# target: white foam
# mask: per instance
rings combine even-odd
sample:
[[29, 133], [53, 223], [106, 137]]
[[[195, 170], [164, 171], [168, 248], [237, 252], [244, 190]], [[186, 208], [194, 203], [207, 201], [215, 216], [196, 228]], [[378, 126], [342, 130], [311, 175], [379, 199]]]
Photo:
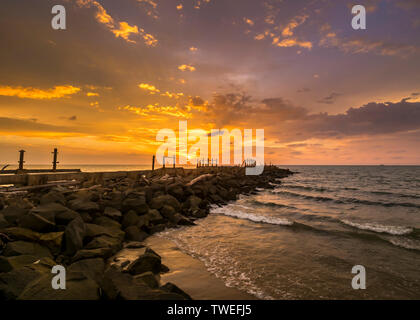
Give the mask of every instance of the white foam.
[[236, 218], [248, 220], [255, 222], [265, 223], [277, 225], [291, 225], [294, 223], [293, 222], [286, 219], [259, 215], [238, 210], [233, 207], [228, 205], [228, 206], [213, 209], [211, 213], [217, 213]]
[[345, 224], [362, 230], [366, 230], [375, 232], [380, 233], [387, 233], [393, 235], [405, 235], [410, 233], [414, 230], [412, 228], [403, 226], [394, 226], [384, 225], [373, 223], [358, 223], [347, 220], [340, 220], [341, 222]]

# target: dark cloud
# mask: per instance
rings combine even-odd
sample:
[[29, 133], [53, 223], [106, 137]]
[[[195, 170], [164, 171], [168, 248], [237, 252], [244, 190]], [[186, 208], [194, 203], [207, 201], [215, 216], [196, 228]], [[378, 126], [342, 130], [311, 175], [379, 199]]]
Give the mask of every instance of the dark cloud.
[[73, 128], [53, 125], [40, 123], [37, 122], [32, 119], [27, 120], [25, 119], [18, 119], [12, 118], [0, 117], [0, 130], [10, 132], [17, 132], [21, 131], [34, 132], [73, 132], [77, 131]]
[[311, 89], [307, 88], [300, 88], [302, 89], [298, 89], [297, 92], [298, 93], [306, 93], [311, 91]]
[[69, 116], [68, 120], [73, 121], [77, 120], [77, 116], [75, 115], [70, 117]]
[[340, 93], [336, 93], [334, 92], [330, 94], [330, 95], [323, 98], [317, 101], [319, 103], [328, 104], [332, 104], [336, 101], [338, 97], [342, 96], [342, 94]]
[[[252, 121], [254, 128], [262, 128], [279, 137], [279, 142], [303, 141], [312, 138], [330, 138], [341, 139], [349, 136], [389, 134], [420, 129], [420, 102], [411, 102], [407, 99], [403, 99], [399, 102], [369, 103], [359, 108], [350, 108], [344, 113], [333, 115], [326, 113], [310, 113], [307, 109], [293, 104], [289, 101], [281, 98], [264, 99], [259, 105], [248, 96], [243, 94], [229, 94], [227, 95], [217, 95], [209, 108], [209, 112], [204, 115], [207, 119], [211, 118], [215, 122], [221, 125], [236, 124], [239, 128], [243, 122], [245, 126]], [[295, 147], [304, 146], [303, 144], [293, 144], [288, 147]]]

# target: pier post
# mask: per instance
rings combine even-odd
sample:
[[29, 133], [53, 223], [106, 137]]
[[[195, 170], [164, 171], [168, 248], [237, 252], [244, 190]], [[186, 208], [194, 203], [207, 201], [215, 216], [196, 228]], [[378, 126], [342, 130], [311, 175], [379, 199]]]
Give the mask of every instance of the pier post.
[[176, 162], [176, 157], [174, 154], [173, 159], [173, 167], [175, 170]]
[[167, 157], [163, 156], [163, 169], [165, 169], [165, 158]]
[[20, 150], [19, 153], [20, 153], [19, 162], [19, 170], [23, 170], [23, 164], [25, 163], [24, 159], [24, 155], [25, 151], [24, 150]]
[[152, 171], [154, 171], [155, 163], [155, 155], [153, 155], [152, 162]]
[[54, 148], [54, 151], [52, 152], [53, 154], [53, 166], [52, 171], [56, 171], [57, 169], [57, 165], [59, 162], [57, 160], [58, 151], [57, 148]]

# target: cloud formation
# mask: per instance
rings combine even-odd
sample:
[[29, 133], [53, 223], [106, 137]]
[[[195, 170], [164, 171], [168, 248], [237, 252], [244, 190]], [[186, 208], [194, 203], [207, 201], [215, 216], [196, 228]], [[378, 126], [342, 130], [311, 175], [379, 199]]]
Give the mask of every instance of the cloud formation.
[[55, 86], [54, 88], [45, 90], [37, 88], [29, 87], [23, 87], [19, 86], [15, 87], [9, 86], [0, 86], [0, 96], [14, 96], [19, 98], [34, 99], [40, 100], [49, 99], [54, 99], [61, 98], [78, 93], [82, 89], [69, 85], [65, 86]]

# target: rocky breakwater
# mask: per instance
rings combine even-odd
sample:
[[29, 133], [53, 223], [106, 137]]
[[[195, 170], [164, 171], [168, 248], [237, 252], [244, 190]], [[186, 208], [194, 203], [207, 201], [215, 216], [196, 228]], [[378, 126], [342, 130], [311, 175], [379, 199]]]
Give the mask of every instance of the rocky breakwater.
[[[191, 299], [188, 295], [171, 282], [161, 286], [159, 274], [169, 271], [161, 262], [161, 257], [150, 248], [144, 247], [141, 242], [150, 235], [170, 227], [193, 225], [195, 220], [207, 216], [211, 205], [223, 205], [236, 199], [238, 195], [254, 192], [256, 188], [272, 188], [273, 180], [290, 175], [291, 171], [269, 166], [261, 176], [246, 176], [243, 168], [209, 168], [185, 170], [154, 170], [138, 176], [97, 181], [84, 181], [79, 188], [68, 186], [64, 187], [58, 186], [41, 191], [34, 190], [21, 193], [1, 193], [0, 198], [0, 300], [27, 299], [90, 299]], [[51, 283], [54, 276], [51, 272], [54, 265], [64, 266], [66, 271], [66, 289], [53, 289]], [[132, 261], [119, 261], [117, 253], [124, 249], [141, 248], [139, 255]]]

